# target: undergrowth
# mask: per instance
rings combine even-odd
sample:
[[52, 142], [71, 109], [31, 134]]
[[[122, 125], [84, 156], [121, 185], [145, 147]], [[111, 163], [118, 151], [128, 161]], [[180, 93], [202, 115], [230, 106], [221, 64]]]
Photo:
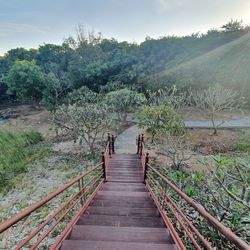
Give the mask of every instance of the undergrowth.
[[250, 129], [244, 130], [237, 130], [238, 134], [238, 141], [235, 146], [234, 149], [237, 152], [241, 152], [250, 154]]
[[18, 175], [26, 170], [28, 164], [32, 162], [37, 159], [41, 158], [49, 152], [49, 146], [41, 143], [42, 137], [39, 133], [35, 131], [31, 131], [19, 132], [7, 130], [0, 129], [0, 192], [10, 189], [10, 187], [14, 185], [16, 179], [18, 179]]

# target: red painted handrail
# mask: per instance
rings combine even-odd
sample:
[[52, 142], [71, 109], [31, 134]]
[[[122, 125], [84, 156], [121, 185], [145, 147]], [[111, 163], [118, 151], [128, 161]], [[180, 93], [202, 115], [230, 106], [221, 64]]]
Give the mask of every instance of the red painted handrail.
[[[176, 186], [172, 183], [158, 171], [148, 163], [148, 161], [143, 139], [139, 144], [138, 151], [140, 154], [141, 162], [144, 173], [146, 184], [153, 199], [157, 199], [154, 194], [153, 190], [150, 186], [150, 182], [154, 185], [154, 189], [158, 190], [159, 195], [164, 203], [172, 213], [176, 221], [178, 221], [183, 230], [188, 237], [197, 249], [201, 249], [200, 248], [189, 231], [179, 218], [179, 216], [181, 217], [193, 232], [200, 240], [207, 249], [213, 249], [210, 245], [203, 237], [180, 209], [167, 193], [162, 194], [164, 191], [159, 184], [155, 177], [150, 174], [149, 171], [150, 170], [167, 185], [173, 190], [184, 200], [191, 206], [204, 218], [229, 241], [241, 249], [246, 250], [250, 249], [249, 245], [236, 235], [230, 229], [225, 226], [211, 215], [204, 209], [201, 208], [199, 204], [189, 197]], [[159, 210], [162, 213], [164, 209], [160, 207]], [[143, 136], [139, 136], [138, 139], [144, 138]], [[158, 203], [155, 201], [156, 205]], [[163, 215], [164, 218], [164, 212]], [[172, 237], [175, 238], [175, 236]]]
[[73, 185], [81, 179], [91, 173], [103, 164], [101, 163], [99, 164], [90, 170], [81, 175], [77, 177], [73, 180], [56, 191], [48, 195], [44, 198], [35, 204], [31, 206], [14, 216], [8, 220], [0, 224], [0, 233], [1, 233], [18, 222], [23, 219], [36, 210], [60, 194]]
[[[49, 227], [37, 238], [35, 242], [31, 244], [31, 249], [35, 249], [54, 229], [64, 218], [69, 212], [73, 210], [80, 201], [82, 208], [78, 211], [77, 215], [84, 210], [94, 197], [97, 192], [105, 180], [106, 176], [106, 169], [109, 163], [109, 159], [114, 151], [114, 137], [109, 135], [107, 144], [103, 153], [102, 162], [97, 165], [86, 172], [80, 175], [65, 185], [54, 192], [48, 195], [33, 205], [22, 211], [6, 221], [0, 224], [0, 233], [4, 232], [9, 228], [17, 224], [18, 222], [27, 217], [32, 213], [49, 202], [62, 193], [67, 190], [74, 185], [78, 183], [79, 187], [79, 191], [75, 192], [70, 198], [51, 215], [35, 229], [23, 240], [14, 248], [16, 249], [20, 249], [30, 242], [30, 241], [54, 219], [55, 219], [57, 215], [61, 215], [55, 222], [51, 223]], [[90, 188], [96, 186], [94, 185], [98, 184], [94, 191], [90, 195], [87, 200], [84, 200], [85, 195], [89, 195]], [[89, 175], [94, 175], [84, 185], [83, 182], [84, 177], [91, 176]], [[71, 222], [67, 225], [63, 235], [64, 235], [66, 229], [72, 229], [69, 226], [76, 217], [74, 217]], [[58, 241], [62, 235], [56, 240], [57, 245], [60, 245], [61, 241]], [[98, 174], [98, 169], [102, 167], [102, 173]]]

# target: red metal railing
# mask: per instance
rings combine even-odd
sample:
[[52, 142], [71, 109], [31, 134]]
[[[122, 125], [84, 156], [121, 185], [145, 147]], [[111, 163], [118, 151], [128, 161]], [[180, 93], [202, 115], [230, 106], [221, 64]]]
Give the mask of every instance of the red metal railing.
[[[64, 230], [56, 240], [51, 248], [52, 249], [57, 249], [70, 232], [71, 228], [76, 222], [80, 215], [85, 211], [106, 178], [106, 169], [109, 163], [109, 159], [113, 153], [112, 147], [114, 142], [109, 135], [108, 142], [102, 155], [102, 162], [74, 179], [70, 182], [51, 194], [50, 194], [35, 204], [31, 206], [4, 222], [0, 224], [0, 233], [3, 233], [10, 228], [17, 225], [21, 221], [28, 219], [31, 214], [42, 208], [50, 202], [52, 202], [61, 195], [65, 195], [66, 199], [63, 204], [63, 199], [60, 199], [60, 206], [51, 214], [46, 218], [42, 218], [43, 222], [38, 227], [33, 230], [20, 242], [15, 247], [15, 249], [20, 249], [24, 247], [26, 248], [33, 249], [37, 248], [56, 228], [60, 223], [61, 227], [65, 226]], [[72, 213], [76, 213], [75, 214], [72, 219]], [[47, 243], [45, 247], [48, 247]]]
[[[226, 227], [216, 219], [212, 216], [196, 202], [189, 197], [176, 186], [172, 183], [157, 170], [148, 163], [148, 155], [146, 152], [144, 142], [142, 139], [143, 135], [137, 138], [142, 141], [139, 143], [137, 142], [140, 147], [138, 151], [140, 155], [142, 166], [144, 173], [144, 177], [146, 185], [162, 216], [175, 242], [180, 249], [186, 249], [187, 242], [185, 239], [185, 245], [184, 245], [179, 233], [177, 231], [181, 232], [182, 237], [184, 233], [186, 239], [188, 239], [189, 243], [196, 249], [207, 249], [211, 250], [214, 249], [211, 245], [202, 235], [179, 207], [179, 203], [175, 201], [175, 198], [171, 197], [170, 192], [168, 194], [166, 187], [170, 188], [181, 200], [181, 201], [185, 201], [188, 205], [198, 212], [200, 216], [204, 219], [225, 237], [229, 241], [240, 249], [244, 249], [245, 250], [250, 249], [249, 245], [232, 232], [229, 228]], [[170, 216], [175, 223], [172, 223], [169, 217]]]

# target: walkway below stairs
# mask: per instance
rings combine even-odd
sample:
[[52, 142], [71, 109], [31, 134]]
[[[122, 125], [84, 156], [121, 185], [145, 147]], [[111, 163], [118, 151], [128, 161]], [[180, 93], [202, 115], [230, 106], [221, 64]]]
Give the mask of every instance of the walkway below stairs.
[[138, 155], [126, 154], [118, 154], [113, 155], [107, 170], [107, 180], [97, 194], [85, 213], [83, 213], [69, 235], [68, 239], [64, 240], [60, 250], [123, 250], [127, 249], [134, 250], [160, 250], [177, 249], [153, 201], [150, 197], [143, 180], [143, 176]]

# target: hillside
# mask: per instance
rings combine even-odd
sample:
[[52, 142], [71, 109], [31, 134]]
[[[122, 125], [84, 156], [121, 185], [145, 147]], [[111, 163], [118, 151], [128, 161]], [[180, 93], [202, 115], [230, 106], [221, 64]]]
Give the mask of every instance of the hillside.
[[249, 71], [250, 59], [250, 33], [243, 36], [200, 56], [161, 72], [159, 75], [161, 79], [164, 83], [169, 83], [182, 84], [182, 86], [202, 87], [211, 84], [218, 83], [230, 87], [237, 88], [246, 97], [250, 100], [250, 75]]

